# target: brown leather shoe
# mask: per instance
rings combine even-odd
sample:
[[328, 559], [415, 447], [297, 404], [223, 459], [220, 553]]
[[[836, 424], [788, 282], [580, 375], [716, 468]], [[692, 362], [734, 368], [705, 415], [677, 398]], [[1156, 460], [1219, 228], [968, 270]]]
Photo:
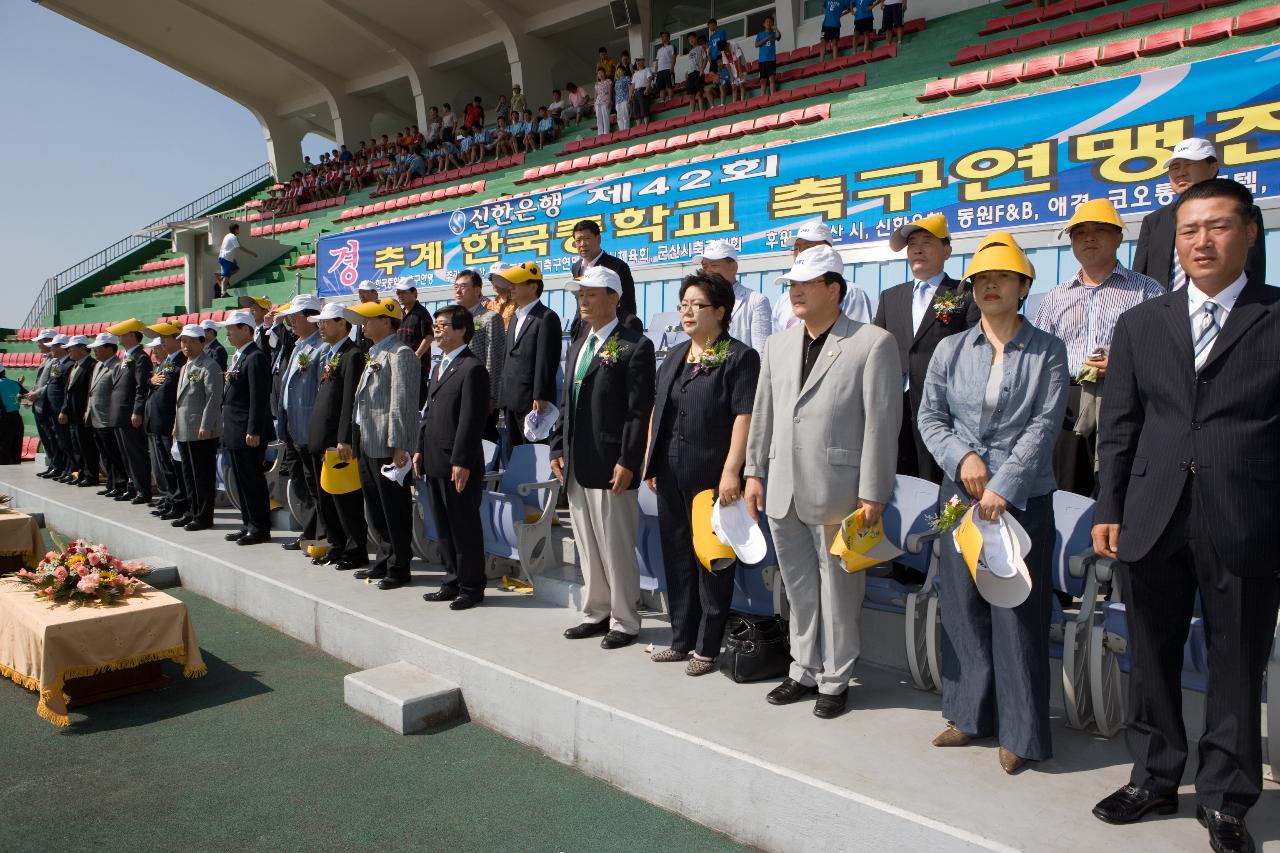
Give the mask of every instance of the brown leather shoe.
[[1025, 759], [1017, 755], [1002, 746], [998, 748], [998, 758], [1000, 765], [1006, 774], [1012, 775], [1025, 764]]
[[969, 745], [970, 737], [957, 729], [954, 725], [949, 723], [946, 729], [932, 740], [933, 747], [957, 747]]

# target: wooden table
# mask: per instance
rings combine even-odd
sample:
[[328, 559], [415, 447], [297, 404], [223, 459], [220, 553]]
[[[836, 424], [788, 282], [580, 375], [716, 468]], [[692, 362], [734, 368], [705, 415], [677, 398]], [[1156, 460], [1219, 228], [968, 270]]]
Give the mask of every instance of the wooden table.
[[32, 517], [22, 512], [0, 508], [0, 575], [11, 573], [25, 566], [33, 568], [46, 552], [38, 525]]

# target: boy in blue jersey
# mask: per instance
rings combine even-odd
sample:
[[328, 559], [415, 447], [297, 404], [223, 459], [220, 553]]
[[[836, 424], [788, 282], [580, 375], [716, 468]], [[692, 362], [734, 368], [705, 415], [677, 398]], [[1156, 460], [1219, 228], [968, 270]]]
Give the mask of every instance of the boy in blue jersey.
[[854, 34], [854, 53], [864, 50], [870, 50], [874, 28], [873, 7], [879, 4], [879, 0], [853, 0]]
[[763, 21], [764, 30], [757, 34], [755, 42], [758, 49], [758, 65], [761, 82], [761, 95], [772, 95], [776, 93], [776, 48], [780, 33], [776, 30], [775, 19], [771, 16], [767, 16]]
[[823, 0], [824, 14], [822, 24], [819, 59], [820, 63], [827, 58], [826, 54], [829, 48], [831, 60], [836, 58], [840, 36], [841, 18], [852, 11], [852, 0]]

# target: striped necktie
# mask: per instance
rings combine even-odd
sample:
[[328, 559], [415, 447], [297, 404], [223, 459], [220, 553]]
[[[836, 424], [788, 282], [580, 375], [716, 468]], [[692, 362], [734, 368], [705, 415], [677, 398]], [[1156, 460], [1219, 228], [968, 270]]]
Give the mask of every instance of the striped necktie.
[[1194, 352], [1195, 366], [1197, 373], [1202, 369], [1210, 354], [1219, 329], [1219, 325], [1216, 318], [1216, 310], [1218, 306], [1213, 301], [1206, 301], [1202, 307], [1202, 315], [1197, 324], [1198, 328], [1194, 342]]
[[1174, 292], [1185, 287], [1187, 283], [1187, 275], [1180, 262], [1176, 249], [1174, 249], [1170, 282], [1170, 289]]

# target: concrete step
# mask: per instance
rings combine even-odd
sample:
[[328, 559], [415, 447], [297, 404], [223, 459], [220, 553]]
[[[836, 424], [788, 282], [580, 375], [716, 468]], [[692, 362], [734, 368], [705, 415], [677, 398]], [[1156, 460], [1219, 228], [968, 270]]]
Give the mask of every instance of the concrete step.
[[418, 667], [403, 661], [396, 662], [350, 674], [344, 677], [344, 700], [348, 706], [400, 734], [411, 734], [437, 727], [463, 715], [462, 693], [456, 684], [437, 677]]

